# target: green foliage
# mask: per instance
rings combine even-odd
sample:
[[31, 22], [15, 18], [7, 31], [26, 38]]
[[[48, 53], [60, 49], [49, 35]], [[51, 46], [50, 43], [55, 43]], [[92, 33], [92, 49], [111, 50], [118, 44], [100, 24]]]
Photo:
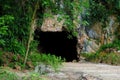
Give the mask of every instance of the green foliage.
[[[106, 22], [108, 17], [109, 13], [104, 4], [103, 6], [101, 3], [97, 3], [93, 0], [91, 1], [90, 10], [90, 24], [92, 24], [96, 22], [102, 22], [105, 26], [104, 22]], [[98, 18], [98, 16], [99, 16], [99, 17]]]
[[86, 62], [87, 61], [91, 61], [92, 62], [96, 60], [97, 57], [98, 59], [98, 54], [96, 53], [97, 54], [93, 53], [82, 53], [81, 56], [85, 57]]
[[115, 65], [120, 65], [120, 55], [119, 54], [111, 53], [105, 54], [107, 53], [93, 53], [89, 54], [83, 54], [81, 55], [85, 57], [87, 61], [98, 63], [105, 63]]
[[1, 66], [3, 62], [2, 58], [3, 52], [4, 51], [0, 50], [0, 66]]
[[10, 15], [5, 15], [1, 17], [0, 18], [0, 46], [4, 46], [5, 44], [5, 38], [8, 34], [8, 29], [9, 25], [14, 19], [14, 17]]
[[46, 54], [40, 53], [42, 54], [37, 53], [34, 53], [30, 54], [28, 59], [33, 62], [34, 66], [39, 65], [36, 63], [40, 63], [41, 62], [51, 66], [52, 66], [56, 71], [58, 67], [59, 68], [62, 64], [63, 60], [64, 61], [61, 57], [57, 57], [54, 55]]
[[27, 75], [22, 76], [24, 77], [19, 76], [9, 68], [0, 67], [0, 80], [49, 80], [47, 78], [41, 77], [41, 75], [37, 73], [34, 73], [32, 72]]
[[0, 80], [18, 80], [19, 77], [14, 73], [12, 72], [8, 69], [7, 68], [5, 69], [1, 67], [0, 70]]
[[[76, 31], [76, 29], [80, 23], [84, 25], [84, 26], [88, 25], [87, 21], [86, 20], [80, 21], [79, 15], [80, 17], [81, 15], [85, 10], [85, 8], [88, 9], [89, 5], [89, 1], [87, 1], [83, 0], [85, 1], [81, 0], [69, 1], [69, 2], [66, 0], [64, 0], [65, 9], [64, 7], [65, 14], [63, 15], [65, 15], [64, 19], [65, 17], [65, 22], [64, 23], [66, 27], [65, 27], [69, 33], [70, 35], [67, 36], [70, 37], [71, 36], [76, 37], [78, 35]], [[84, 13], [84, 15], [88, 14], [86, 13], [88, 12]]]
[[116, 40], [111, 43], [102, 45], [97, 52], [99, 53], [107, 49], [108, 48], [113, 48], [119, 50], [120, 48], [120, 40]]
[[[0, 9], [1, 9], [0, 20], [0, 45], [4, 50], [13, 52], [14, 53], [24, 54], [27, 51], [25, 51], [28, 40], [30, 29], [30, 24], [33, 12], [34, 12], [35, 4], [38, 0], [34, 0], [26, 1], [22, 0], [18, 1], [11, 0], [7, 1], [2, 1], [0, 0], [1, 4]], [[66, 27], [65, 27], [68, 32], [68, 34], [71, 34], [68, 37], [70, 38], [74, 36], [77, 36], [77, 33], [75, 29], [76, 26], [73, 21], [74, 20], [79, 23], [79, 20], [77, 19], [78, 15], [82, 12], [82, 8], [81, 6], [88, 6], [88, 5], [89, 4], [84, 1], [78, 1], [80, 0], [73, 1], [63, 0], [63, 2], [62, 2], [58, 0], [40, 0], [39, 2], [39, 6], [40, 12], [39, 9], [36, 16], [37, 18], [37, 22], [41, 27], [43, 20], [43, 18], [50, 17], [52, 16], [50, 15], [56, 15], [60, 14], [65, 16], [58, 19], [59, 20], [65, 19], [65, 23], [64, 23]], [[34, 47], [34, 43], [32, 43], [31, 46], [33, 45]], [[85, 22], [84, 22], [85, 24], [87, 23]], [[32, 46], [31, 50], [33, 48]], [[62, 5], [63, 7], [60, 6]], [[80, 6], [78, 5], [82, 5]], [[35, 44], [36, 46], [36, 43]]]
[[[116, 39], [120, 40], [120, 26], [118, 26], [115, 31], [114, 34]], [[120, 16], [116, 18], [118, 18], [118, 21], [120, 21]]]
[[[116, 15], [118, 19], [119, 22], [120, 20], [120, 15], [119, 17], [120, 9], [120, 1], [118, 0], [105, 0], [105, 2], [104, 2], [100, 0], [91, 0], [90, 5], [88, 0], [44, 0], [39, 0], [39, 9], [36, 16], [34, 17], [37, 17], [37, 25], [39, 25], [41, 26], [44, 19], [44, 18], [48, 17], [52, 17], [52, 15], [60, 15], [58, 19], [58, 21], [64, 20], [64, 25], [63, 25], [65, 29], [68, 33], [68, 38], [73, 38], [71, 37], [77, 36], [76, 28], [78, 25], [78, 23], [80, 23], [85, 26], [90, 24], [94, 24], [96, 22], [101, 22], [103, 23], [103, 27], [106, 27], [106, 23], [109, 15]], [[0, 6], [0, 48], [4, 48], [2, 49], [11, 52], [16, 53], [12, 58], [13, 61], [16, 61], [16, 63], [11, 63], [10, 66], [13, 66], [14, 64], [21, 65], [23, 60], [20, 60], [20, 63], [17, 58], [18, 57], [17, 54], [19, 54], [23, 57], [25, 54], [26, 50], [26, 46], [28, 41], [30, 30], [30, 22], [33, 20], [31, 19], [35, 8], [35, 4], [38, 0], [14, 0], [3, 0], [5, 1], [0, 0], [1, 5]], [[44, 62], [47, 64], [51, 65], [55, 68], [59, 66], [58, 65], [62, 63], [62, 61], [60, 57], [57, 57], [53, 55], [47, 54], [49, 55], [41, 54], [40, 55], [35, 53], [36, 54], [30, 54], [29, 59], [30, 60], [32, 60], [34, 64], [37, 62]], [[97, 59], [96, 56], [102, 56], [97, 53], [99, 53], [103, 51], [107, 48], [114, 48], [120, 49], [120, 41], [115, 41], [114, 44], [110, 43], [110, 44], [103, 45], [95, 55], [89, 55], [89, 58], [93, 58]], [[38, 42], [37, 41], [33, 41], [30, 45], [30, 52], [35, 50], [37, 46]], [[98, 59], [103, 57], [105, 60], [110, 58], [110, 57], [115, 58], [112, 60], [113, 62], [117, 60], [113, 54], [110, 54], [108, 58], [108, 56], [104, 55], [104, 56], [98, 58]], [[79, 15], [82, 14], [86, 17], [90, 17], [80, 22]], [[2, 60], [1, 56], [0, 57], [0, 63], [5, 60]], [[0, 52], [0, 55], [1, 55], [3, 55], [3, 52]], [[88, 9], [91, 12], [87, 12]], [[89, 20], [89, 24], [88, 22]]]
[[[10, 17], [7, 16], [6, 19], [3, 19], [2, 17], [2, 22], [3, 20], [5, 21], [3, 22], [8, 22], [9, 19], [9, 24], [7, 23], [7, 24], [5, 23], [5, 26], [7, 26], [7, 30], [6, 30], [8, 35], [3, 36], [1, 41], [1, 33], [0, 35], [0, 43], [2, 44], [2, 48], [7, 51], [10, 51], [14, 53], [25, 54], [25, 51], [26, 45], [28, 41], [29, 34], [30, 28], [30, 24], [32, 16], [34, 10], [34, 6], [33, 6], [36, 2], [36, 0], [26, 1], [21, 0], [19, 1], [10, 0], [8, 1], [0, 1], [2, 3], [1, 6], [2, 12], [4, 12], [4, 13], [0, 15], [0, 16], [4, 17], [4, 14], [5, 15], [10, 15]], [[3, 27], [3, 28], [5, 32], [5, 27]], [[1, 32], [1, 28], [0, 31]]]
[[5, 43], [7, 44], [4, 48], [4, 50], [18, 54], [24, 55], [24, 54], [26, 50], [23, 44], [19, 42], [18, 41], [18, 40], [13, 38], [13, 39], [7, 41], [10, 41]]
[[39, 51], [37, 50], [38, 44], [39, 42], [37, 40], [33, 40], [30, 45], [30, 51], [28, 52]]
[[6, 52], [2, 50], [0, 50], [0, 66], [4, 66], [5, 65], [9, 67], [14, 68], [16, 69], [17, 67], [16, 66], [20, 67], [20, 71], [23, 67], [23, 64], [24, 56], [20, 54], [15, 54], [8, 52]]
[[31, 73], [31, 74], [22, 78], [22, 80], [47, 80], [49, 79], [42, 78], [40, 74], [36, 73]]
[[120, 65], [120, 54], [117, 52], [115, 51], [120, 50], [120, 41], [119, 40], [115, 40], [113, 43], [106, 44], [101, 46], [97, 52], [95, 53], [84, 54], [84, 53], [81, 55], [85, 57], [87, 61], [95, 62], [98, 63], [104, 63], [116, 65]]
[[90, 12], [89, 21], [91, 25], [95, 23], [96, 22], [102, 22], [103, 24], [102, 28], [103, 27], [106, 27], [106, 22], [108, 21], [108, 17], [112, 15], [117, 15], [115, 16], [119, 17], [120, 8], [119, 4], [120, 6], [120, 1], [116, 0], [112, 0], [100, 1], [101, 0], [98, 1], [94, 0], [90, 0], [90, 9], [89, 7]]
[[[69, 35], [68, 36], [69, 38], [76, 37], [77, 35], [76, 27], [78, 27], [78, 25], [76, 25], [80, 23], [80, 19], [77, 17], [81, 16], [79, 15], [84, 12], [84, 8], [86, 8], [86, 10], [89, 6], [89, 1], [83, 0], [73, 0], [75, 1], [69, 0], [70, 1], [66, 0], [61, 1], [57, 0], [53, 0], [55, 1], [49, 0], [41, 0], [41, 2], [42, 6], [40, 7], [44, 8], [44, 18], [49, 17], [51, 17], [51, 15], [61, 15], [58, 17], [58, 21], [63, 20], [64, 20], [64, 28], [67, 32], [68, 30]], [[86, 21], [82, 22], [81, 23], [86, 26], [87, 24], [88, 26], [88, 22], [85, 20]], [[88, 13], [83, 13], [86, 14]]]

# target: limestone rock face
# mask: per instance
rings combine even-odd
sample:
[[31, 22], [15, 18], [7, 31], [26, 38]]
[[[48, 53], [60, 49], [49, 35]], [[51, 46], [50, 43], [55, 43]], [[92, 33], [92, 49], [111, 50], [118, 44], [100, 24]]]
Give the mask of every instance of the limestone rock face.
[[55, 15], [52, 17], [45, 18], [43, 23], [41, 27], [41, 30], [44, 32], [61, 32], [62, 30], [64, 20], [63, 22], [63, 20], [59, 21], [57, 20], [59, 16], [60, 15]]
[[[108, 20], [109, 20], [105, 28], [102, 28], [102, 24], [99, 22], [98, 22], [94, 24], [90, 27], [80, 26], [77, 30], [79, 34], [78, 37], [78, 44], [79, 44], [83, 47], [81, 51], [83, 53], [92, 53], [98, 50], [100, 46], [100, 45], [109, 43], [113, 42], [113, 41], [115, 38], [115, 34], [114, 34], [116, 30], [119, 26], [120, 25], [116, 22], [116, 18], [114, 16], [110, 16], [109, 18], [108, 16]], [[80, 49], [79, 46], [78, 48]]]
[[[115, 38], [115, 34], [114, 34], [116, 30], [119, 26], [119, 25], [116, 21], [116, 17], [112, 16], [109, 16], [108, 18], [109, 22], [108, 20], [107, 24], [105, 28], [102, 27], [102, 23], [98, 22], [95, 23], [91, 26], [86, 26], [88, 27], [82, 26], [79, 22], [79, 25], [77, 25], [76, 29], [78, 33], [77, 40], [76, 50], [79, 55], [81, 52], [84, 53], [93, 53], [99, 49], [99, 48], [102, 44], [111, 43]], [[46, 32], [62, 32], [63, 30], [63, 26], [64, 20], [58, 21], [58, 17], [59, 19], [60, 15], [53, 15], [53, 17], [51, 17], [44, 19], [43, 23], [41, 27], [41, 31]], [[82, 22], [82, 19], [81, 20]]]

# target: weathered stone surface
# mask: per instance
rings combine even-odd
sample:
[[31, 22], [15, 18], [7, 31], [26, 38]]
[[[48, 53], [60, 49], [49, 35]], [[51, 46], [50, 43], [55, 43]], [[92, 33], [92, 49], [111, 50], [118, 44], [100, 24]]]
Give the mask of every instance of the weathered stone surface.
[[[108, 43], [112, 43], [115, 38], [115, 34], [114, 34], [116, 30], [119, 26], [120, 25], [116, 22], [116, 18], [115, 16], [112, 16], [108, 17], [108, 19], [109, 20], [105, 28], [102, 28], [102, 24], [99, 22], [98, 22], [94, 24], [90, 27], [80, 26], [77, 31], [78, 31], [79, 35], [78, 36], [78, 44], [82, 45], [83, 47], [81, 51], [82, 53], [92, 53], [98, 50], [100, 46], [100, 45]], [[80, 51], [79, 49], [81, 49], [81, 47], [77, 46], [78, 51]]]
[[61, 32], [63, 27], [63, 23], [64, 21], [63, 20], [59, 21], [57, 20], [60, 15], [55, 15], [52, 17], [45, 18], [43, 23], [41, 27], [41, 30], [44, 32]]
[[35, 67], [35, 72], [39, 73], [40, 74], [50, 73], [55, 72], [53, 68], [49, 65], [48, 65], [41, 63]]
[[[114, 16], [110, 16], [109, 18], [108, 16], [108, 20], [109, 20], [105, 28], [102, 28], [102, 23], [98, 22], [97, 22], [91, 26], [87, 27], [89, 26], [86, 27], [79, 24], [76, 28], [77, 28], [77, 31], [79, 35], [76, 37], [78, 38], [76, 48], [77, 46], [76, 50], [77, 48], [77, 53], [80, 54], [81, 52], [84, 53], [93, 53], [99, 49], [100, 45], [108, 43], [111, 43], [115, 38], [115, 34], [114, 34], [116, 30], [119, 25], [116, 21], [116, 18]], [[62, 16], [60, 15], [53, 15], [53, 17], [46, 18], [43, 23], [41, 29], [44, 32], [62, 32], [63, 28], [63, 26], [64, 20], [59, 21], [57, 20], [59, 16]], [[80, 17], [81, 21], [83, 20]]]
[[65, 71], [67, 72], [61, 71], [63, 72], [54, 73], [50, 73], [46, 75], [51, 78], [49, 79], [52, 80], [103, 80], [97, 77], [95, 77], [91, 75], [81, 72], [77, 72]]

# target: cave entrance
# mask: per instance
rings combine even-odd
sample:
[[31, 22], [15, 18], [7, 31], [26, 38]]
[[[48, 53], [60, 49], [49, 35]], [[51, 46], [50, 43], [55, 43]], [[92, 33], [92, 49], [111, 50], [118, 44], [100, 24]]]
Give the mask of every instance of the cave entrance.
[[77, 39], [76, 37], [71, 38], [73, 39], [68, 39], [67, 36], [68, 36], [67, 32], [64, 31], [60, 32], [44, 32], [40, 31], [39, 34], [39, 38], [40, 36], [39, 41], [40, 41], [39, 48], [40, 52], [53, 54], [57, 56], [61, 56], [61, 57], [66, 59], [67, 62], [72, 61], [77, 59], [77, 53], [76, 49]]

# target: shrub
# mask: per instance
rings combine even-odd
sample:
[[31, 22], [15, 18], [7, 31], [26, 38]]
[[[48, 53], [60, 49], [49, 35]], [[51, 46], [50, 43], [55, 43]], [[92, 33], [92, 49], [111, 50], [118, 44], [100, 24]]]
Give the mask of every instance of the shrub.
[[109, 53], [116, 53], [119, 49], [120, 51], [120, 40], [115, 40], [111, 43], [110, 43], [102, 45], [96, 53], [102, 53], [100, 52]]
[[15, 54], [10, 52], [6, 52], [2, 50], [0, 50], [0, 66], [8, 66], [9, 67], [17, 69], [15, 68], [19, 67], [21, 69], [23, 66], [24, 57], [23, 56], [19, 54]]
[[35, 65], [33, 66], [39, 65], [37, 63], [41, 62], [46, 64], [52, 66], [55, 70], [60, 67], [61, 64], [62, 66], [62, 62], [64, 61], [66, 61], [61, 58], [62, 57], [57, 57], [54, 55], [42, 53], [41, 54], [39, 53], [35, 53], [37, 52], [30, 54], [29, 58], [27, 58], [31, 61], [33, 61], [31, 62]]
[[4, 47], [2, 46], [4, 46], [6, 41], [5, 40], [6, 35], [8, 35], [8, 27], [10, 26], [8, 26], [14, 19], [14, 17], [10, 15], [3, 15], [5, 16], [1, 16], [0, 19], [0, 46]]
[[24, 55], [26, 50], [24, 45], [22, 43], [18, 42], [18, 40], [13, 38], [11, 39], [6, 41], [6, 44], [8, 44], [4, 47], [5, 51], [14, 52], [12, 53]]

